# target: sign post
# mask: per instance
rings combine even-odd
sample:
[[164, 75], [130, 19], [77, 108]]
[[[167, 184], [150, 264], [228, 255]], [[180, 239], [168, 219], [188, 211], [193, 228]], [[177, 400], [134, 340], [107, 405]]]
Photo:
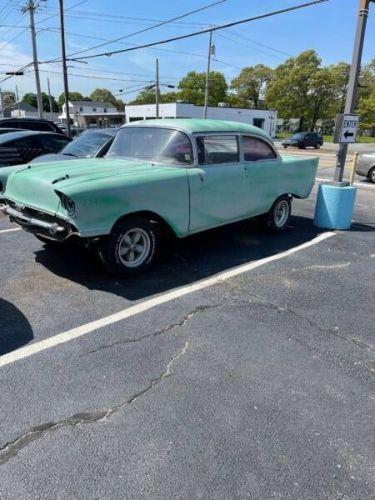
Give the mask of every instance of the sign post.
[[[356, 101], [358, 85], [358, 80], [360, 71], [364, 39], [366, 26], [369, 10], [369, 5], [371, 0], [359, 0], [359, 9], [354, 48], [349, 79], [348, 89], [345, 107], [345, 115], [351, 116], [356, 106]], [[343, 140], [345, 141], [340, 141], [340, 145], [337, 154], [337, 161], [334, 176], [334, 181], [341, 182], [343, 178], [348, 146], [348, 143], [353, 141]], [[353, 132], [349, 129], [346, 139], [353, 137], [349, 135]]]

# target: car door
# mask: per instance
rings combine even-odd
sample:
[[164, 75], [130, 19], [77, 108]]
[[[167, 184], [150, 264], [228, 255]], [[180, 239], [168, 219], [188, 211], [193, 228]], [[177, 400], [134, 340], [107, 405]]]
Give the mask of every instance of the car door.
[[249, 217], [265, 213], [269, 210], [272, 204], [278, 196], [279, 180], [282, 175], [282, 160], [273, 146], [269, 141], [257, 136], [245, 135], [241, 137], [242, 143], [243, 159], [246, 172], [246, 183], [248, 191], [249, 207]]
[[249, 207], [248, 192], [244, 165], [240, 163], [239, 142], [238, 136], [234, 134], [209, 134], [196, 136], [196, 142], [198, 157], [198, 166], [188, 169], [190, 192], [190, 216], [189, 233], [217, 226], [246, 217]]

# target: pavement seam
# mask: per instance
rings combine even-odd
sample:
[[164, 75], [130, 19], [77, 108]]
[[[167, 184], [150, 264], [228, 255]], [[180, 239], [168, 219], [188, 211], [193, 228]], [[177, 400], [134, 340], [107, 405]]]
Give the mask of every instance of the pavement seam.
[[106, 421], [123, 408], [132, 404], [138, 399], [147, 393], [172, 374], [171, 370], [174, 364], [179, 358], [185, 354], [189, 347], [189, 343], [186, 339], [183, 345], [170, 359], [165, 368], [159, 376], [151, 380], [147, 386], [133, 395], [128, 399], [119, 404], [112, 406], [107, 410], [92, 412], [87, 412], [77, 413], [58, 422], [50, 422], [39, 425], [28, 430], [14, 440], [9, 442], [0, 448], [0, 465], [4, 464], [9, 460], [17, 456], [19, 452], [33, 442], [41, 438], [47, 433], [53, 432], [64, 427], [77, 427], [81, 425]]

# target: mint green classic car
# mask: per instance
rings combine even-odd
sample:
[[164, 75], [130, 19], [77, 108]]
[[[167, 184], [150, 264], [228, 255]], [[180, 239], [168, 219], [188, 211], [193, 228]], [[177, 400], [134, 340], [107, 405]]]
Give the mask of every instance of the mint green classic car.
[[10, 175], [0, 201], [0, 208], [13, 221], [47, 244], [64, 244], [67, 240], [77, 238], [96, 245], [103, 262], [110, 271], [120, 275], [132, 274], [151, 266], [157, 255], [162, 237], [166, 230], [180, 238], [215, 227], [260, 215], [269, 228], [279, 231], [286, 227], [290, 216], [292, 198], [308, 198], [314, 184], [318, 163], [318, 158], [280, 157], [268, 135], [260, 129], [243, 123], [195, 119], [164, 119], [134, 122], [121, 128], [105, 158], [55, 162], [27, 166]]

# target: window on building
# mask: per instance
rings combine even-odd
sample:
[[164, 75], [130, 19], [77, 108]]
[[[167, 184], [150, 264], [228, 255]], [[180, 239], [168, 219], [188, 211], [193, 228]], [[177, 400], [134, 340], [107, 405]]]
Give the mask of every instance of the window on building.
[[259, 138], [247, 136], [243, 136], [244, 161], [251, 161], [268, 160], [277, 158], [277, 155], [273, 148], [265, 141]]
[[253, 118], [253, 125], [259, 128], [264, 129], [265, 119], [261, 118]]
[[95, 112], [97, 111], [97, 108], [92, 108], [92, 111]]
[[205, 164], [209, 165], [216, 164], [233, 163], [239, 161], [239, 154], [238, 141], [236, 136], [207, 136], [205, 137], [197, 137], [198, 155], [199, 164]]
[[79, 110], [81, 112], [83, 112], [83, 107], [80, 107]]
[[107, 108], [104, 108], [103, 111], [105, 113], [107, 113]]

